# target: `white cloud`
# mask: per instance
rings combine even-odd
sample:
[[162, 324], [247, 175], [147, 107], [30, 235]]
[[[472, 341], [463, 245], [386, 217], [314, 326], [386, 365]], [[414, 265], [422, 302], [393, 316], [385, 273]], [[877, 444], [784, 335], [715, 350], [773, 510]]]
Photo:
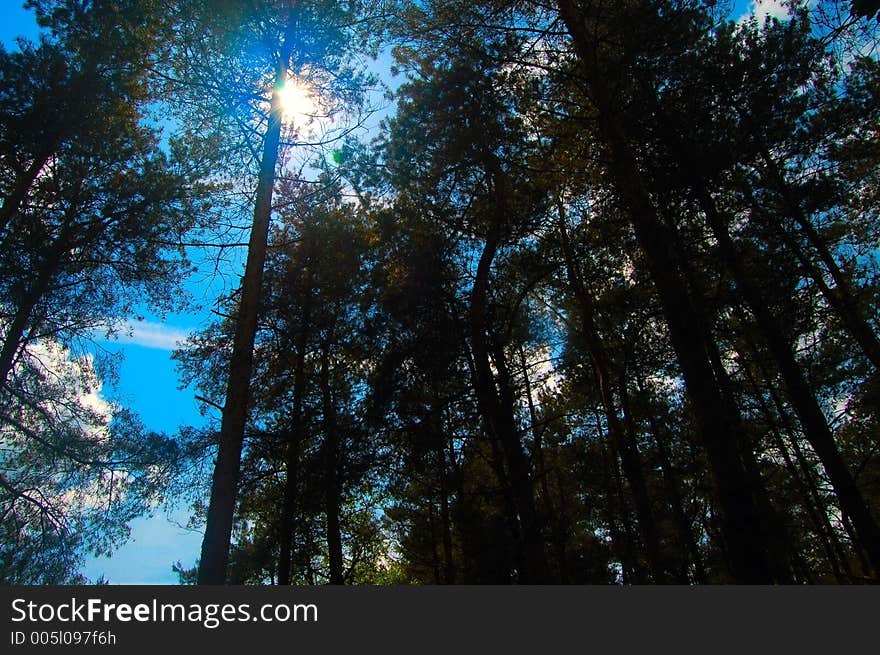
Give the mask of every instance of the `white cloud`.
[[[124, 493], [120, 478], [124, 473], [86, 464], [79, 466], [61, 457], [62, 465], [44, 462], [39, 456], [30, 457], [33, 435], [42, 442], [51, 443], [60, 438], [65, 439], [62, 449], [99, 459], [112, 453], [110, 425], [116, 407], [101, 395], [103, 385], [94, 367], [92, 354], [74, 357], [68, 348], [51, 338], [28, 343], [20, 354], [14, 370], [17, 382], [32, 400], [28, 404], [14, 405], [10, 414], [18, 424], [0, 422], [0, 465], [18, 485], [38, 485], [40, 495], [57, 521], [82, 511], [103, 509], [108, 505], [108, 490], [113, 475], [117, 476], [114, 490], [117, 495]], [[77, 468], [75, 479], [71, 472]]]
[[779, 0], [753, 0], [746, 11], [742, 14], [738, 20], [741, 23], [755, 15], [759, 23], [763, 23], [768, 17], [775, 18], [781, 21], [787, 20], [791, 17], [788, 8]]
[[170, 351], [179, 347], [188, 335], [184, 330], [161, 323], [149, 321], [127, 321], [121, 328], [116, 338], [121, 342], [139, 345], [144, 347]]
[[[45, 339], [29, 344], [22, 354], [22, 360], [31, 370], [41, 371], [48, 384], [54, 384], [56, 390], [65, 389], [76, 394], [55, 406], [53, 401], [47, 401], [46, 407], [52, 406], [51, 413], [57, 416], [65, 416], [78, 407], [84, 410], [93, 424], [84, 427], [97, 439], [107, 438], [103, 431], [112, 418], [113, 408], [101, 395], [103, 384], [96, 372], [92, 355], [88, 354], [74, 358], [66, 347], [51, 339]], [[74, 420], [71, 416], [65, 420]]]

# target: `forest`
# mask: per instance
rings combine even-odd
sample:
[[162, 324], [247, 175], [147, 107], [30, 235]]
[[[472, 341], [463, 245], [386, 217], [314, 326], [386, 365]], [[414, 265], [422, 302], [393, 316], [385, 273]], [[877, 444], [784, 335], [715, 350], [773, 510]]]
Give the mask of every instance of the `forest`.
[[[198, 560], [171, 562], [181, 584], [291, 585], [516, 584], [871, 584], [880, 578], [880, 2], [857, 0], [746, 2], [695, 0], [26, 0], [41, 28], [39, 39], [0, 46], [0, 583], [84, 585], [83, 558], [112, 552], [127, 540], [131, 521], [171, 502], [185, 506], [203, 540]], [[168, 433], [152, 430], [134, 410], [100, 396], [118, 372], [95, 345], [141, 314], [186, 310], [195, 271], [206, 267], [235, 280], [174, 355], [181, 384], [193, 389], [207, 422]]]

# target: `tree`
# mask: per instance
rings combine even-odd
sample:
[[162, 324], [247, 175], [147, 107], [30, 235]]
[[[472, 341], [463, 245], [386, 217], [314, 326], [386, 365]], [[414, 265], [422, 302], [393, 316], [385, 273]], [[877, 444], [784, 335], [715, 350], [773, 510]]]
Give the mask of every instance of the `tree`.
[[[52, 336], [67, 342], [133, 314], [144, 296], [160, 310], [174, 305], [171, 290], [188, 268], [183, 251], [172, 246], [193, 226], [197, 212], [206, 210], [187, 170], [159, 148], [156, 132], [143, 124], [146, 96], [142, 73], [132, 65], [138, 46], [149, 48], [136, 23], [121, 23], [117, 38], [105, 38], [106, 49], [94, 52], [85, 49], [84, 39], [101, 40], [107, 28], [103, 7], [73, 17], [78, 29], [40, 45], [24, 44], [20, 53], [2, 53], [4, 92], [2, 99], [3, 179], [4, 198], [0, 236], [3, 252], [2, 317], [7, 324], [0, 359], [0, 378], [5, 384], [21, 347], [42, 336]], [[68, 23], [61, 22], [54, 29], [68, 31]]]
[[[358, 91], [347, 62], [352, 59], [355, 28], [365, 9], [358, 3], [338, 4], [285, 2], [278, 6], [263, 2], [246, 7], [223, 2], [182, 2], [172, 19], [184, 41], [173, 43], [169, 56], [173, 73], [166, 76], [171, 86], [188, 105], [187, 130], [197, 134], [206, 127], [216, 130], [221, 142], [238, 131], [238, 138], [224, 144], [227, 171], [244, 161], [256, 178], [247, 258], [242, 282], [221, 427], [218, 439], [218, 450], [199, 568], [200, 584], [224, 583], [237, 493], [244, 430], [250, 405], [250, 381], [253, 370], [253, 351], [277, 169], [284, 140], [284, 89], [295, 83], [315, 86], [315, 91], [356, 103]], [[292, 125], [287, 132], [297, 141], [297, 125]], [[233, 143], [244, 146], [236, 150]]]
[[[779, 301], [785, 316], [794, 309], [781, 290], [763, 298], [754, 283], [774, 288], [769, 270], [749, 271], [748, 254], [730, 249], [715, 206], [699, 188], [718, 166], [762, 171], [764, 187], [791, 198], [794, 194], [779, 162], [755, 161], [755, 122], [776, 136], [765, 146], [778, 152], [796, 152], [801, 169], [813, 166], [842, 140], [798, 127], [825, 114], [801, 102], [812, 92], [825, 100], [816, 107], [840, 106], [824, 90], [836, 88], [834, 70], [801, 65], [799, 58], [809, 51], [820, 57], [827, 41], [814, 41], [800, 52], [782, 35], [797, 30], [798, 22], [768, 27], [764, 43], [740, 32], [735, 43], [756, 44], [746, 83], [729, 87], [717, 99], [697, 101], [697, 115], [706, 115], [705, 133], [699, 134], [701, 156], [682, 153], [673, 132], [695, 130], [694, 124], [672, 129], [664, 117], [677, 117], [688, 100], [688, 89], [710, 88], [730, 65], [707, 53], [723, 46], [733, 25], [717, 24], [696, 2], [629, 6], [587, 15], [585, 6], [561, 2], [555, 14], [525, 3], [490, 3], [477, 7], [454, 6], [430, 12], [408, 5], [401, 49], [403, 65], [414, 78], [430, 77], [437, 65], [415, 55], [427, 43], [456, 62], [471, 61], [478, 53], [505, 72], [509, 92], [514, 80], [529, 79], [514, 92], [517, 116], [536, 128], [533, 137], [544, 157], [556, 156], [554, 169], [536, 157], [529, 162], [529, 182], [553, 188], [545, 177], [559, 176], [570, 189], [572, 176], [591, 199], [607, 197], [628, 219], [641, 251], [634, 264], [643, 264], [653, 282], [681, 368], [670, 373], [683, 377], [716, 484], [722, 530], [717, 537], [736, 577], [787, 581], [804, 566], [768, 487], [770, 464], [763, 458], [765, 445], [739, 404], [749, 402], [724, 357], [734, 328], [723, 317], [746, 303], [758, 318], [783, 370], [782, 378], [812, 448], [824, 454], [826, 470], [833, 471], [839, 493], [865, 528], [855, 544], [872, 542], [870, 512], [860, 494], [822, 413], [823, 390], [797, 372], [801, 365], [787, 351], [808, 326], [775, 322], [765, 306]], [[844, 274], [828, 246], [828, 238], [813, 226], [825, 217], [791, 214], [799, 233], [761, 234], [759, 249], [787, 249], [786, 262], [794, 256], [821, 287], [827, 267], [837, 288], [823, 295], [869, 360], [872, 328], [859, 314], [871, 292], [851, 280], [866, 280], [865, 273]], [[614, 409], [605, 412], [618, 444], [635, 443], [640, 429], [632, 414], [627, 379], [630, 356], [614, 347], [615, 398], [606, 392], [605, 406], [620, 402], [621, 425]], [[448, 160], [462, 161], [461, 152], [447, 159], [438, 148], [415, 164], [434, 162], [427, 172], [447, 216], [468, 180], [466, 165], [458, 168], [448, 187], [441, 171]], [[826, 182], [807, 179], [798, 190], [806, 200], [798, 206], [842, 208], [852, 195], [828, 195]], [[761, 119], [732, 132], [723, 121], [724, 106], [733, 98], [732, 125], [741, 124], [743, 114], [761, 106]], [[440, 126], [452, 125], [445, 96], [428, 96], [427, 105]], [[632, 449], [623, 448], [631, 487], [641, 487]], [[802, 98], [785, 91], [805, 82], [800, 71], [818, 70]], [[650, 526], [650, 502], [637, 490], [640, 523]], [[740, 296], [717, 294], [731, 271]], [[773, 212], [765, 194], [750, 206], [764, 215]], [[420, 23], [416, 48], [407, 41], [407, 24]], [[466, 121], [449, 142], [467, 141], [471, 133]], [[677, 520], [683, 543], [691, 541], [681, 511]], [[395, 152], [384, 157], [390, 168], [407, 157]], [[753, 532], [759, 526], [768, 543], [757, 548]], [[393, 180], [392, 185], [413, 193], [405, 176]], [[722, 245], [717, 251], [700, 242], [708, 234]], [[596, 220], [608, 231], [612, 222], [596, 208]], [[804, 251], [797, 241], [805, 236], [814, 252]], [[694, 206], [709, 225], [692, 220]], [[594, 338], [592, 353], [609, 349]], [[555, 28], [560, 17], [570, 41]], [[764, 70], [785, 71], [784, 75], [764, 77]], [[449, 41], [450, 24], [456, 24], [456, 41]], [[581, 290], [580, 310], [591, 305]], [[452, 104], [466, 115], [467, 101]], [[697, 82], [703, 64], [707, 77]], [[655, 428], [655, 440], [665, 437]]]
[[[460, 56], [449, 65], [425, 60], [418, 62], [425, 78], [409, 84], [392, 129], [386, 157], [394, 180], [421, 202], [437, 217], [465, 238], [477, 259], [472, 286], [467, 292], [466, 321], [475, 395], [486, 433], [502, 457], [508, 497], [508, 518], [516, 547], [516, 568], [522, 582], [548, 581], [541, 522], [537, 509], [532, 474], [517, 422], [514, 384], [506, 350], [509, 339], [502, 316], [509, 311], [508, 324], [515, 323], [517, 307], [496, 307], [492, 295], [497, 293], [492, 271], [498, 256], [526, 235], [541, 210], [541, 183], [524, 175], [529, 145], [509, 92], [519, 81], [494, 67], [488, 52], [502, 44], [462, 41]], [[425, 111], [432, 111], [431, 149], [424, 153], [414, 168], [407, 150], [414, 142], [413, 133], [423, 128]]]
[[[231, 579], [277, 579], [279, 585], [319, 576], [340, 585], [364, 569], [362, 549], [370, 552], [376, 539], [368, 503], [375, 483], [372, 471], [374, 455], [363, 426], [363, 390], [369, 334], [365, 321], [370, 307], [368, 237], [363, 215], [342, 201], [338, 187], [324, 178], [325, 188], [319, 193], [301, 183], [286, 182], [279, 187], [281, 223], [271, 234], [256, 336], [253, 407], [247, 427]], [[192, 342], [190, 349], [177, 353], [185, 372], [198, 381], [206, 398], [215, 399], [222, 393], [227, 343], [235, 324], [229, 317]]]
[[148, 303], [159, 311], [172, 307], [188, 263], [178, 243], [207, 207], [201, 187], [175, 153], [161, 150], [156, 130], [146, 125], [145, 114], [149, 99], [141, 63], [149, 57], [155, 41], [148, 27], [148, 3], [82, 3], [32, 2], [42, 24], [52, 30], [37, 43], [20, 42], [18, 52], [0, 51], [0, 153], [0, 191], [4, 200], [0, 214], [0, 323], [3, 333], [0, 355], [0, 410], [2, 429], [2, 490], [4, 543], [12, 549], [4, 554], [4, 580], [26, 582], [68, 580], [84, 552], [106, 553], [124, 538], [128, 521], [153, 506], [181, 454], [173, 440], [148, 432], [131, 413], [103, 401], [93, 356], [82, 354], [82, 344], [91, 340], [97, 331], [113, 331]]
[[173, 479], [184, 456], [176, 441], [147, 430], [131, 412], [105, 401], [100, 394], [102, 388], [90, 356], [72, 359], [68, 350], [56, 341], [45, 339], [24, 349], [13, 372], [17, 395], [5, 394], [0, 404], [2, 456], [0, 460], [0, 531], [4, 534], [0, 551], [0, 578], [6, 584], [64, 584], [83, 579], [75, 574], [85, 553], [107, 554], [127, 537], [127, 523], [148, 511], [163, 499], [169, 481]]

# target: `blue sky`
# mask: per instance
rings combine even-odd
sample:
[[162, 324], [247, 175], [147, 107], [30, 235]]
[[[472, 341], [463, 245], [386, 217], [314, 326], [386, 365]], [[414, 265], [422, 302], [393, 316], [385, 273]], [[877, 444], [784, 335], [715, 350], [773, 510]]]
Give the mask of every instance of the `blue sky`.
[[[191, 314], [169, 315], [164, 322], [148, 315], [145, 321], [131, 323], [133, 335], [114, 342], [102, 342], [101, 346], [113, 352], [121, 352], [124, 356], [119, 372], [119, 384], [114, 388], [105, 387], [102, 393], [108, 400], [115, 400], [137, 412], [149, 429], [174, 434], [181, 425], [202, 426], [206, 421], [198, 412], [193, 389], [178, 390], [179, 380], [170, 356], [177, 340], [184, 338], [187, 332], [199, 328], [208, 318], [207, 311], [195, 311]], [[160, 507], [153, 517], [138, 519], [131, 524], [131, 539], [109, 558], [89, 558], [82, 572], [92, 580], [102, 576], [115, 584], [174, 584], [177, 580], [170, 566], [179, 559], [186, 567], [193, 564], [199, 552], [202, 535], [181, 529], [189, 517], [186, 508], [179, 509], [169, 517]], [[37, 27], [30, 12], [25, 11], [18, 0], [1, 0], [3, 7], [0, 17], [0, 40], [8, 50], [14, 47], [13, 39], [18, 36], [33, 38], [37, 33]], [[194, 282], [190, 286], [198, 304], [210, 304], [214, 287]], [[778, 0], [762, 0], [756, 4], [759, 11], [782, 17], [784, 10]], [[734, 3], [734, 17], [756, 7], [754, 2], [740, 0]]]

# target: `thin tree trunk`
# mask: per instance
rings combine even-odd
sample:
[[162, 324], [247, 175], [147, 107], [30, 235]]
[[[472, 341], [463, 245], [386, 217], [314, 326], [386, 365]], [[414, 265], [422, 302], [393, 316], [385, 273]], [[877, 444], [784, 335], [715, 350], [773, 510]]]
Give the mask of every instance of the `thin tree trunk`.
[[[478, 409], [491, 450], [491, 463], [498, 482], [503, 508], [505, 522], [514, 551], [514, 560], [517, 571], [526, 569], [523, 541], [521, 534], [522, 526], [520, 525], [513, 488], [505, 464], [501, 446], [498, 439], [494, 434], [480, 407], [480, 399], [477, 393]], [[480, 387], [476, 359], [469, 342], [465, 340], [464, 344], [469, 371], [475, 391]], [[459, 482], [460, 496], [464, 499], [463, 478], [459, 475]], [[511, 579], [508, 571], [508, 577], [503, 581], [493, 581], [493, 583], [509, 583]]]
[[[581, 334], [585, 340], [592, 364], [592, 368], [615, 451], [619, 454], [624, 475], [633, 495], [640, 532], [645, 548], [649, 568], [655, 583], [665, 582], [665, 574], [659, 560], [660, 545], [641, 460], [634, 433], [627, 432], [620, 423], [613, 394], [609, 358], [604, 344], [595, 324], [595, 304], [585, 285], [572, 255], [566, 227], [564, 207], [560, 201], [558, 209], [560, 239], [568, 278], [580, 310]], [[625, 381], [621, 381], [620, 394], [625, 393]]]
[[[0, 353], [0, 387], [6, 384], [20, 350], [26, 341], [25, 334], [29, 328], [33, 331], [34, 327], [32, 323], [34, 310], [37, 305], [50, 290], [51, 285], [58, 275], [64, 258], [74, 245], [72, 238], [74, 230], [74, 220], [67, 216], [55, 240], [47, 249], [44, 257], [30, 284], [17, 300], [14, 315], [7, 330]], [[97, 223], [88, 229], [84, 242], [88, 243], [98, 232], [101, 224]]]
[[325, 440], [323, 450], [325, 481], [325, 505], [329, 569], [329, 584], [334, 585], [343, 585], [343, 559], [340, 520], [341, 487], [339, 477], [339, 440], [337, 415], [329, 378], [329, 344], [324, 344], [322, 351], [320, 379], [324, 434]]
[[57, 273], [58, 256], [53, 255], [44, 262], [32, 283], [16, 304], [15, 313], [8, 326], [0, 353], [0, 386], [5, 386], [14, 367], [16, 359], [25, 342], [25, 334], [32, 319], [33, 311], [37, 304], [45, 294], [53, 278]]
[[432, 397], [438, 406], [428, 411], [424, 421], [429, 426], [435, 457], [437, 481], [439, 486], [440, 516], [440, 530], [442, 553], [442, 575], [438, 575], [438, 583], [449, 584], [455, 584], [455, 565], [453, 552], [452, 529], [452, 522], [449, 498], [451, 492], [446, 457], [446, 439], [444, 429], [443, 410], [440, 395], [437, 389], [436, 380], [432, 380]]
[[529, 414], [530, 429], [533, 440], [533, 458], [536, 464], [536, 477], [540, 486], [544, 503], [552, 520], [552, 507], [547, 480], [543, 449], [541, 431], [538, 426], [538, 416], [533, 397], [533, 391], [530, 379], [529, 369], [524, 349], [521, 345], [518, 350], [523, 378], [524, 394]]
[[514, 420], [514, 398], [510, 375], [503, 349], [494, 336], [490, 340], [491, 360], [497, 372], [495, 380], [498, 393], [493, 422], [497, 429], [508, 470], [511, 474], [511, 479], [521, 530], [525, 561], [527, 569], [520, 574], [519, 581], [525, 584], [543, 584], [551, 581], [545, 551], [542, 524], [537, 507], [533, 477], [530, 471], [529, 459], [521, 441], [520, 435]]
[[[440, 494], [440, 512], [442, 536], [443, 564], [443, 584], [455, 584], [455, 566], [453, 552], [450, 505], [449, 504], [449, 488], [448, 473], [445, 458], [445, 448], [441, 440], [437, 451], [439, 470]], [[442, 439], [442, 435], [436, 435]]]
[[871, 567], [864, 550], [859, 544], [859, 540], [852, 523], [845, 511], [841, 511], [841, 523], [851, 542], [853, 550], [858, 558], [863, 575], [866, 579], [875, 580], [877, 577], [872, 575]]
[[305, 392], [305, 361], [311, 311], [311, 302], [312, 268], [306, 263], [307, 270], [303, 292], [303, 307], [300, 330], [297, 338], [291, 425], [285, 452], [286, 474], [284, 496], [284, 503], [280, 525], [280, 539], [278, 577], [279, 585], [290, 585], [294, 517], [295, 513], [300, 451], [300, 445], [304, 439], [303, 426], [303, 399]]
[[851, 581], [851, 577], [844, 574], [840, 566], [840, 561], [828, 537], [827, 530], [827, 518], [823, 521], [819, 507], [815, 502], [814, 492], [802, 478], [774, 421], [769, 408], [759, 389], [753, 379], [752, 381], [761, 411], [767, 421], [772, 440], [778, 451], [782, 454], [786, 469], [797, 487], [814, 530], [819, 539], [826, 557], [831, 567], [837, 582], [841, 584]]
[[570, 534], [569, 525], [569, 513], [567, 509], [567, 501], [569, 497], [559, 467], [553, 468], [558, 499], [557, 508], [557, 520], [553, 527], [554, 531], [553, 536], [554, 546], [559, 564], [559, 583], [564, 585], [572, 582], [572, 574], [569, 567], [568, 548], [568, 541]]
[[198, 584], [225, 584], [226, 575], [239, 480], [244, 433], [250, 406], [250, 385], [253, 366], [253, 354], [267, 245], [276, 167], [278, 159], [282, 122], [282, 110], [279, 90], [288, 76], [288, 57], [283, 57], [278, 61], [267, 129], [263, 147], [252, 227], [238, 310], [224, 406], [219, 437], [219, 447], [213, 475], [211, 492], [198, 572]]
[[[623, 584], [644, 584], [647, 578], [636, 557], [631, 528], [626, 516], [625, 498], [623, 494], [616, 450], [612, 439], [606, 439], [601, 428], [600, 412], [596, 412], [596, 423], [602, 445], [604, 486], [607, 492], [607, 501], [604, 505], [605, 516], [612, 542], [612, 547], [621, 561], [622, 579]], [[614, 499], [616, 495], [619, 512], [614, 511]]]
[[[291, 578], [294, 536], [294, 517], [296, 513], [296, 494], [299, 481], [299, 466], [301, 435], [301, 421], [294, 420], [289, 432], [286, 436], [285, 457], [285, 480], [282, 511], [279, 529], [278, 585], [285, 586], [290, 584]], [[294, 395], [299, 392], [295, 388]]]
[[556, 538], [559, 533], [559, 518], [554, 508], [554, 504], [550, 491], [542, 441], [542, 432], [539, 428], [537, 410], [534, 402], [529, 370], [524, 349], [521, 345], [518, 350], [520, 357], [520, 364], [522, 371], [524, 386], [524, 392], [529, 412], [530, 426], [533, 439], [533, 459], [535, 463], [535, 474], [541, 490], [542, 501], [554, 539], [553, 543], [560, 573], [559, 582], [565, 585], [564, 558], [565, 545]]
[[[855, 577], [848, 557], [841, 542], [838, 534], [828, 516], [828, 506], [819, 495], [815, 469], [808, 462], [797, 440], [790, 427], [786, 427], [788, 440], [810, 495], [816, 508], [820, 520], [834, 553], [835, 553], [847, 580], [854, 581]], [[861, 552], [857, 545], [853, 541], [853, 550]]]
[[[825, 536], [833, 554], [828, 555], [833, 567], [835, 555], [848, 581], [853, 581], [853, 575], [849, 562], [834, 528], [829, 519], [827, 505], [819, 496], [815, 467], [807, 461], [792, 427], [790, 418], [782, 400], [772, 385], [767, 385], [767, 392], [773, 404], [782, 427], [785, 431], [799, 470], [803, 478], [802, 483], [806, 494], [805, 502], [812, 501], [818, 524], [817, 530]], [[764, 400], [753, 376], [746, 370], [751, 384], [756, 391], [762, 411], [768, 421], [772, 424], [772, 413]], [[758, 354], [757, 346], [746, 336], [746, 342], [764, 378], [769, 379], [770, 375]], [[788, 451], [780, 437], [779, 448]], [[854, 549], [858, 549], [854, 542]]]
[[[767, 540], [767, 561], [775, 582], [782, 584], [793, 584], [792, 563], [794, 555], [792, 541], [782, 518], [773, 505], [758, 464], [752, 435], [743, 429], [739, 451], [742, 464], [747, 476], [762, 523], [760, 530]], [[705, 336], [708, 358], [723, 397], [730, 407], [738, 408], [736, 388], [723, 362], [720, 350], [711, 329], [712, 320], [704, 303], [695, 306], [699, 328]], [[672, 234], [681, 266], [683, 278], [696, 297], [708, 297], [704, 287], [700, 283], [701, 277], [692, 266], [672, 221], [667, 217], [667, 223]], [[655, 114], [662, 120], [662, 112], [658, 107]]]
[[444, 428], [443, 411], [436, 385], [432, 382], [432, 388], [433, 396], [438, 405], [429, 415], [428, 419], [431, 426], [432, 436], [435, 441], [435, 446], [434, 450], [436, 459], [440, 501], [440, 522], [443, 564], [442, 583], [447, 584], [455, 584], [455, 565], [453, 551], [451, 510], [449, 501], [450, 491], [449, 473], [446, 458], [446, 440]]
[[431, 556], [432, 584], [436, 585], [440, 585], [442, 581], [441, 566], [440, 567], [441, 556], [439, 552], [438, 540], [437, 536], [438, 530], [435, 519], [435, 513], [434, 502], [429, 500], [427, 507], [427, 519], [428, 527], [431, 537]]
[[[707, 578], [691, 524], [685, 513], [683, 501], [678, 486], [665, 439], [653, 414], [649, 412], [648, 417], [650, 427], [657, 449], [667, 495], [672, 509], [679, 535], [679, 539], [684, 549], [685, 561], [689, 558], [693, 569], [694, 581], [699, 584], [707, 582]], [[638, 380], [639, 390], [644, 402], [645, 393], [640, 380]]]
[[634, 469], [632, 474], [635, 485], [631, 482], [643, 536], [645, 542], [648, 561], [654, 583], [664, 583], [668, 581], [661, 559], [660, 551], [661, 547], [648, 492], [641, 457], [637, 445], [637, 426], [631, 412], [625, 376], [625, 371], [622, 367], [618, 377], [619, 395], [626, 428], [624, 432], [625, 437], [626, 449], [631, 460], [630, 467]]
[[[547, 582], [547, 570], [543, 544], [526, 457], [514, 425], [512, 398], [508, 384], [499, 379], [500, 391], [496, 384], [490, 361], [490, 348], [487, 329], [487, 298], [490, 269], [501, 238], [494, 230], [487, 238], [479, 261], [470, 301], [470, 332], [475, 369], [476, 393], [480, 410], [488, 432], [500, 445], [507, 469], [519, 528], [518, 538], [523, 550], [522, 570], [518, 572], [520, 581], [529, 584]], [[495, 367], [501, 377], [504, 369], [503, 353], [496, 353]]]
[[521, 361], [525, 383], [525, 390], [528, 402], [534, 442], [534, 457], [536, 464], [536, 474], [540, 485], [543, 503], [549, 518], [549, 524], [552, 535], [552, 548], [558, 568], [557, 582], [562, 585], [571, 583], [571, 576], [568, 563], [567, 548], [568, 532], [567, 527], [566, 496], [558, 467], [554, 469], [557, 492], [555, 501], [549, 479], [550, 473], [546, 461], [543, 443], [542, 430], [538, 428], [537, 412], [532, 397], [532, 390], [526, 363], [524, 350], [520, 348]]

